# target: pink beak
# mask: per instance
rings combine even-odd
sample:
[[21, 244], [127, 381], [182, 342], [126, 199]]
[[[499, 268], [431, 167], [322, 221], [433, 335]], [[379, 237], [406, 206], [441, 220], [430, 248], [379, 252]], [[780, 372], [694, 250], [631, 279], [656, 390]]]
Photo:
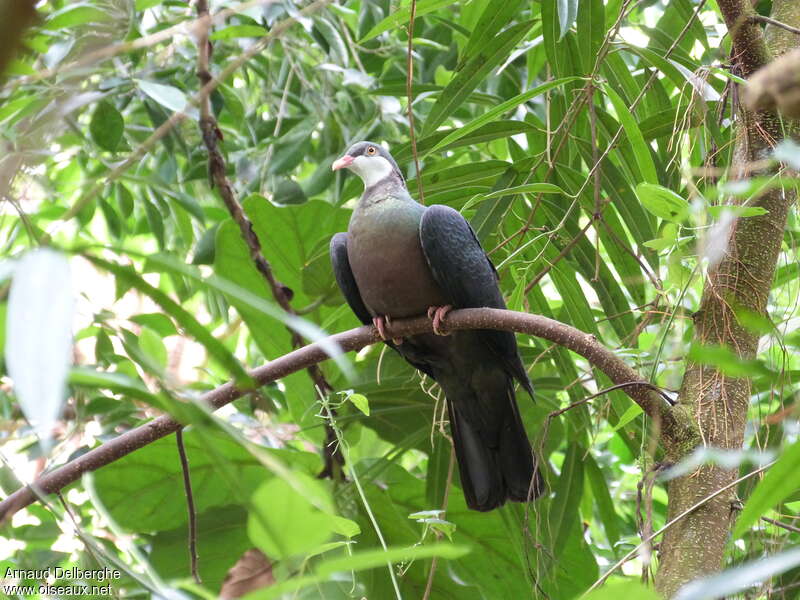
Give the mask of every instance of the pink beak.
[[354, 159], [352, 156], [346, 155], [332, 162], [332, 170], [335, 171], [340, 169], [349, 167], [353, 163]]

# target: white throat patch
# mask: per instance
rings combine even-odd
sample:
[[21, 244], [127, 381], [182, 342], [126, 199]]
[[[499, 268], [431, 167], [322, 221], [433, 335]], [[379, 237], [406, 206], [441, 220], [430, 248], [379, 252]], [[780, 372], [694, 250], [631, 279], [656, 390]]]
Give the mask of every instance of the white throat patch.
[[393, 169], [391, 163], [383, 157], [379, 156], [370, 157], [361, 155], [355, 158], [350, 167], [350, 169], [362, 179], [366, 188], [370, 187], [390, 175]]

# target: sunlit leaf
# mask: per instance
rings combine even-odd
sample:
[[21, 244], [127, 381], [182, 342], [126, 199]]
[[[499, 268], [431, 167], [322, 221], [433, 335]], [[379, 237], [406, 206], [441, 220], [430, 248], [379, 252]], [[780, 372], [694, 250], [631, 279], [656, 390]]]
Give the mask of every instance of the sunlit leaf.
[[795, 442], [786, 448], [783, 452], [777, 463], [770, 468], [748, 498], [734, 528], [733, 537], [740, 537], [764, 515], [771, 509], [783, 501], [799, 487], [800, 483], [796, 467], [800, 458], [800, 442]]
[[721, 599], [745, 590], [756, 584], [766, 581], [779, 574], [800, 565], [800, 549], [795, 548], [756, 560], [736, 568], [727, 570], [722, 573], [688, 583], [680, 589], [674, 597], [677, 600], [712, 600]]
[[72, 326], [75, 304], [70, 264], [62, 254], [46, 248], [27, 252], [16, 265], [8, 301], [5, 350], [5, 358], [9, 375], [13, 381], [15, 394], [23, 411], [44, 444], [48, 446], [53, 427], [60, 414], [65, 398], [65, 386], [72, 357]]
[[254, 25], [233, 25], [213, 32], [208, 38], [212, 40], [224, 40], [237, 38], [258, 37], [262, 37], [268, 33], [266, 29], [260, 26]]
[[640, 183], [636, 188], [636, 193], [643, 206], [652, 214], [662, 219], [676, 223], [680, 223], [688, 216], [689, 210], [688, 202], [680, 196], [674, 192], [661, 186], [648, 183]]

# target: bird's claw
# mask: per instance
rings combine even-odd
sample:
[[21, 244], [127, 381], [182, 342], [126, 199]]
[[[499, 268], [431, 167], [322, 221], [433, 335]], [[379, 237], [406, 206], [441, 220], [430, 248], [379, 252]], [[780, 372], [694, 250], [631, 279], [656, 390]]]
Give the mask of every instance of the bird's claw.
[[445, 336], [452, 334], [443, 330], [442, 327], [444, 319], [448, 312], [453, 309], [451, 305], [445, 305], [443, 306], [430, 306], [427, 312], [428, 318], [432, 320], [433, 331], [436, 335]]
[[377, 316], [372, 319], [373, 324], [377, 330], [381, 339], [385, 342], [391, 339], [393, 343], [397, 345], [402, 344], [404, 338], [390, 338], [386, 330], [387, 325], [391, 324], [390, 316]]

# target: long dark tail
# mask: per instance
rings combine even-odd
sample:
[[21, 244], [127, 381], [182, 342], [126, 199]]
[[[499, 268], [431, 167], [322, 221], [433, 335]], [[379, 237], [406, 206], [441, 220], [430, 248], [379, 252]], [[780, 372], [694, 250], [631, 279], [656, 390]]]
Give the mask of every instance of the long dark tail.
[[[481, 393], [463, 386], [445, 392], [448, 399], [449, 416], [462, 487], [468, 507], [473, 510], [488, 511], [503, 505], [506, 500], [522, 502], [534, 499], [542, 494], [545, 487], [520, 416], [514, 395], [512, 379], [507, 378], [501, 390], [496, 385], [494, 392], [483, 398]], [[490, 415], [480, 412], [491, 411]]]

